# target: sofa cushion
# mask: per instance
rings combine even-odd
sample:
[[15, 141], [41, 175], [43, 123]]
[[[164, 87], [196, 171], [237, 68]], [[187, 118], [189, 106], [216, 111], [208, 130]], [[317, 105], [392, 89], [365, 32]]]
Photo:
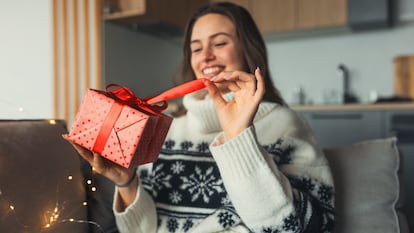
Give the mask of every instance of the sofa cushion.
[[84, 203], [86, 199], [83, 177], [80, 170], [80, 160], [78, 155], [68, 142], [62, 139], [61, 134], [66, 133], [66, 125], [64, 121], [58, 120], [54, 121], [44, 120], [0, 120], [0, 232], [16, 233], [27, 232], [40, 232], [79, 233], [88, 232], [89, 224], [87, 224], [87, 207]]
[[381, 139], [366, 141], [351, 145], [340, 147], [324, 149], [326, 156], [331, 166], [335, 184], [336, 194], [336, 233], [362, 233], [395, 232], [407, 232], [407, 225], [405, 217], [400, 211], [401, 204], [400, 199], [399, 174], [399, 157], [396, 138]]

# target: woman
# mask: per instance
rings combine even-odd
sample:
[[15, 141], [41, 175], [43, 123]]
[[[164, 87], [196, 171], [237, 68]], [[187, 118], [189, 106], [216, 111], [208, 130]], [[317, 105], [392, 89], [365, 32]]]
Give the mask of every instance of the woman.
[[136, 168], [125, 169], [75, 145], [80, 154], [100, 173], [112, 180], [117, 186], [114, 199], [114, 211], [120, 232], [328, 232], [332, 232], [334, 221], [334, 206], [333, 183], [328, 163], [306, 124], [292, 111], [287, 107], [279, 93], [272, 84], [267, 61], [266, 49], [262, 38], [250, 15], [245, 9], [230, 3], [215, 3], [202, 8], [194, 14], [188, 23], [184, 40], [184, 57], [180, 76], [183, 82], [198, 78], [208, 78], [207, 89], [183, 97], [183, 104], [187, 111], [183, 116], [175, 117], [158, 160], [152, 164], [140, 166], [136, 177]]

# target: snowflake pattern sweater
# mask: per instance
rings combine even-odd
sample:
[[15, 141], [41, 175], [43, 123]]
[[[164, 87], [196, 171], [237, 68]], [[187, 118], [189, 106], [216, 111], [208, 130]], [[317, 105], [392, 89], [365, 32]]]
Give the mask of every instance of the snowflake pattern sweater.
[[[114, 212], [120, 232], [138, 233], [219, 232], [258, 232], [262, 233], [301, 232], [332, 232], [334, 224], [334, 190], [332, 176], [326, 159], [305, 122], [287, 107], [265, 102], [261, 104], [254, 120], [254, 126], [248, 128], [235, 138], [226, 141], [222, 132], [211, 100], [208, 96], [199, 99], [200, 91], [184, 97], [183, 102], [188, 111], [187, 115], [174, 119], [158, 160], [155, 163], [139, 167], [140, 182], [137, 196], [134, 202], [123, 211], [119, 211], [119, 202], [116, 190], [114, 199]], [[231, 95], [226, 95], [226, 99], [232, 99]]]

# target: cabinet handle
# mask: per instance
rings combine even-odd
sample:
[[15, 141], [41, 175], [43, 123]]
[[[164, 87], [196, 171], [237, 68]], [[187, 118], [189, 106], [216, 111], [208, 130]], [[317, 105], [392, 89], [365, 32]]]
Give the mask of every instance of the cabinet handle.
[[312, 114], [312, 119], [319, 120], [332, 120], [339, 119], [356, 120], [364, 118], [362, 114], [355, 113], [357, 114]]

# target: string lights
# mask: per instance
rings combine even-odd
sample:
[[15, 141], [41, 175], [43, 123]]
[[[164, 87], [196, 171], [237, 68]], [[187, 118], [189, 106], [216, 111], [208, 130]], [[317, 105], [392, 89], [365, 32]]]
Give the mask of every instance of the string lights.
[[[68, 213], [65, 213], [65, 202], [61, 202], [57, 201], [56, 202], [53, 208], [47, 210], [42, 214], [44, 222], [40, 225], [40, 230], [38, 226], [32, 226], [22, 223], [20, 216], [18, 216], [18, 210], [16, 206], [10, 199], [5, 196], [6, 190], [0, 187], [0, 203], [1, 209], [8, 209], [3, 217], [12, 217], [16, 220], [16, 224], [20, 227], [31, 232], [38, 232], [42, 233], [44, 232], [48, 232], [59, 225], [63, 223], [68, 224], [85, 224], [92, 225], [97, 228], [99, 232], [104, 233], [103, 229], [97, 222], [81, 219], [76, 219], [72, 217], [68, 218], [63, 217]], [[93, 184], [92, 179], [87, 179], [86, 182], [87, 186], [95, 193], [97, 189]], [[74, 178], [71, 174], [67, 176], [67, 181], [70, 182], [74, 180]], [[84, 207], [88, 206], [87, 200], [79, 204]], [[74, 211], [72, 208], [70, 211]], [[57, 194], [59, 194], [57, 189]]]

